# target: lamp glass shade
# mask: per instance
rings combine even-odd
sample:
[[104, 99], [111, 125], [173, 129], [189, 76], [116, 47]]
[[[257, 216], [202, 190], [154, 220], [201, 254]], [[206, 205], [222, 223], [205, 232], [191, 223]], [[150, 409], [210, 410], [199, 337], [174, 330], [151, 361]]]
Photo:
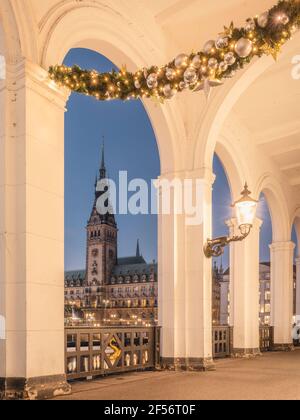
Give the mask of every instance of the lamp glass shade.
[[257, 203], [252, 201], [245, 201], [236, 204], [236, 211], [237, 215], [238, 223], [239, 226], [246, 225], [250, 225], [252, 226], [256, 215], [257, 205]]
[[242, 198], [236, 202], [235, 202], [234, 206], [236, 210], [236, 215], [238, 222], [239, 227], [243, 226], [248, 225], [252, 226], [253, 225], [256, 214], [257, 209], [258, 201], [257, 201], [250, 197], [251, 192], [248, 189], [248, 187], [246, 183], [243, 193], [242, 191]]

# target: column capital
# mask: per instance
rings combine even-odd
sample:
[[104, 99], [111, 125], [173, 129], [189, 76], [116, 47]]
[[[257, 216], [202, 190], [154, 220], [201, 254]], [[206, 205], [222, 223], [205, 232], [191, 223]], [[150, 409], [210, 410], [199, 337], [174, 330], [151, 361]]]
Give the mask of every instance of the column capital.
[[295, 247], [295, 244], [291, 241], [286, 241], [284, 242], [274, 242], [270, 245], [269, 246], [271, 251], [277, 252], [278, 251], [294, 251]]
[[8, 64], [6, 68], [7, 84], [7, 88], [11, 91], [16, 93], [25, 86], [33, 90], [42, 96], [47, 98], [50, 102], [62, 108], [65, 108], [66, 103], [70, 95], [70, 90], [60, 86], [50, 79], [47, 71], [38, 65], [29, 61], [30, 60], [23, 59], [23, 60], [13, 64]]

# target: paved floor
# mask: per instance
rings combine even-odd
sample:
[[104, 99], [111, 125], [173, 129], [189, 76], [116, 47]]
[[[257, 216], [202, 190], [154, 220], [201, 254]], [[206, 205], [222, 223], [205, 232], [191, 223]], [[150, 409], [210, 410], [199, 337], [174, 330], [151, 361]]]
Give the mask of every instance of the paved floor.
[[230, 359], [217, 361], [217, 371], [204, 373], [166, 372], [155, 372], [137, 373], [100, 379], [92, 382], [81, 382], [73, 384], [73, 395], [57, 399], [76, 400], [181, 400], [266, 400], [300, 400], [300, 350], [290, 353], [270, 353], [253, 360], [234, 360]]

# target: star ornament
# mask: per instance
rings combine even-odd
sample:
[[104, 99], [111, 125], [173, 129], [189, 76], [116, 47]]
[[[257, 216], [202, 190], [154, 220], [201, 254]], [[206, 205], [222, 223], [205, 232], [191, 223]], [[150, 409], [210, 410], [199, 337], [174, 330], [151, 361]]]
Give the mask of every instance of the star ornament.
[[209, 99], [211, 92], [212, 88], [217, 87], [223, 85], [223, 81], [222, 83], [219, 79], [211, 78], [205, 78], [194, 90], [194, 92], [197, 92], [203, 90], [207, 100]]

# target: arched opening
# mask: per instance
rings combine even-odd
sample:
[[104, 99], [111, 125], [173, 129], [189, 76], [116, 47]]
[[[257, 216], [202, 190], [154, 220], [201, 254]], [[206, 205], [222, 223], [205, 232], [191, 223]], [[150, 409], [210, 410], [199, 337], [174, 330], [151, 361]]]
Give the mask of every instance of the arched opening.
[[[158, 294], [157, 235], [157, 215], [152, 213], [151, 201], [153, 193], [152, 181], [160, 176], [160, 160], [154, 131], [141, 101], [129, 102], [114, 101], [103, 103], [73, 93], [68, 103], [65, 124], [65, 263], [66, 268], [65, 287], [66, 320], [68, 325], [85, 324], [92, 327], [102, 326], [137, 326], [156, 325], [158, 318], [157, 298]], [[70, 50], [63, 62], [70, 66], [75, 64], [100, 71], [110, 71], [117, 68], [112, 62], [95, 51], [79, 48]], [[113, 209], [113, 220], [100, 219], [94, 204], [98, 196], [97, 189], [103, 177], [109, 178], [114, 186], [110, 190]], [[147, 187], [146, 195], [139, 199], [134, 214], [130, 211], [130, 200], [143, 186]], [[138, 179], [137, 191], [130, 189]], [[112, 195], [117, 191], [116, 202]], [[132, 309], [128, 319], [128, 308]]]
[[[229, 306], [230, 302], [230, 249], [231, 248], [227, 247], [221, 259], [215, 259], [213, 262], [212, 281], [213, 287], [212, 301], [213, 313], [212, 317], [213, 325], [229, 326], [230, 308]], [[213, 160], [213, 169], [216, 179], [213, 188], [213, 204], [212, 208], [213, 212], [213, 237], [217, 237], [228, 236], [228, 227], [225, 222], [232, 218], [232, 214], [231, 205], [233, 201], [230, 187], [223, 163], [216, 153]]]
[[260, 252], [259, 275], [259, 318], [261, 326], [271, 326], [271, 274], [270, 251], [270, 246], [272, 243], [273, 233], [272, 222], [268, 202], [263, 192], [260, 194], [257, 216], [263, 221], [260, 234]]
[[294, 277], [294, 294], [293, 307], [294, 311], [293, 328], [293, 335], [294, 345], [299, 346], [300, 344], [300, 336], [299, 332], [300, 326], [300, 216], [295, 216], [292, 228], [292, 240], [295, 244], [294, 259], [294, 271], [293, 269]]

